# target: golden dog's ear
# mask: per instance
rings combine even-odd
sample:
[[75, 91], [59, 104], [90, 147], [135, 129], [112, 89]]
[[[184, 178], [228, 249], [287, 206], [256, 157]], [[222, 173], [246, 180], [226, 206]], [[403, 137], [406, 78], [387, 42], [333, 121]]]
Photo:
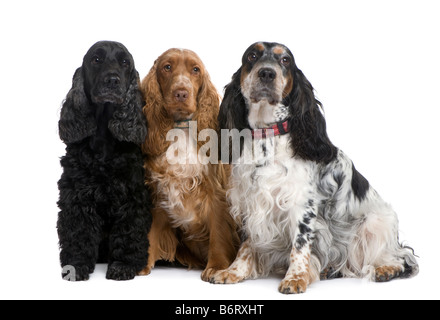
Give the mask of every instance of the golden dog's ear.
[[217, 131], [219, 130], [217, 117], [218, 118], [220, 103], [220, 96], [217, 91], [211, 80], [209, 75], [206, 71], [203, 75], [203, 79], [201, 88], [200, 88], [197, 100], [197, 110], [194, 116], [194, 120], [197, 120], [198, 132], [208, 128], [213, 129]]
[[143, 152], [148, 155], [153, 157], [161, 155], [166, 151], [170, 144], [170, 142], [166, 141], [166, 136], [169, 130], [173, 128], [174, 124], [173, 120], [167, 116], [167, 112], [164, 107], [164, 100], [157, 77], [157, 61], [156, 61], [147, 76], [143, 80], [140, 87], [145, 101], [145, 105], [143, 108], [143, 112], [147, 120], [148, 126], [148, 133], [145, 142], [142, 147]]
[[163, 99], [162, 100], [162, 96], [157, 78], [157, 59], [147, 75], [142, 81], [140, 87], [144, 99], [147, 105], [152, 105], [156, 103], [161, 103]]

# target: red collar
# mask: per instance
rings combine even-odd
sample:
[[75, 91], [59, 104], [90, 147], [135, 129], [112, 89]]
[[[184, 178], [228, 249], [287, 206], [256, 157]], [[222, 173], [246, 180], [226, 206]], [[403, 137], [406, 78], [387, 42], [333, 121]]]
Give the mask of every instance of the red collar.
[[268, 128], [252, 130], [252, 135], [253, 139], [259, 140], [260, 139], [264, 139], [268, 136], [272, 136], [272, 132], [268, 130], [273, 130], [273, 136], [283, 135], [288, 133], [289, 132], [288, 121], [283, 121], [285, 122], [280, 122]]

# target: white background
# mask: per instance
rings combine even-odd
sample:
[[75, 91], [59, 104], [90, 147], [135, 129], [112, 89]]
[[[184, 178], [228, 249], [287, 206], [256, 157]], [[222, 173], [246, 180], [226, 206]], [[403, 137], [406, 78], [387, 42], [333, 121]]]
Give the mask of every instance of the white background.
[[[0, 173], [0, 298], [53, 299], [284, 299], [439, 299], [440, 237], [440, 180], [439, 169], [440, 11], [438, 1], [421, 0], [315, 1], [272, 0], [172, 1], [111, 1], [2, 1], [0, 5], [0, 138], [1, 142]], [[201, 57], [220, 93], [240, 65], [242, 54], [249, 45], [259, 40], [282, 42], [291, 49], [299, 66], [314, 86], [325, 108], [329, 134], [334, 143], [348, 154], [381, 195], [394, 206], [400, 217], [401, 238], [414, 248], [419, 257], [421, 274], [413, 279], [380, 284], [354, 279], [345, 279], [314, 283], [303, 296], [286, 296], [277, 293], [279, 276], [228, 286], [216, 286], [199, 281], [200, 272], [162, 268], [155, 269], [151, 275], [123, 283], [105, 280], [106, 266], [100, 264], [89, 282], [69, 283], [61, 280], [56, 229], [58, 189], [57, 182], [61, 174], [59, 159], [64, 153], [64, 146], [58, 138], [57, 125], [61, 103], [70, 88], [73, 74], [89, 47], [99, 40], [115, 40], [124, 43], [134, 56], [141, 77], [145, 76], [156, 58], [171, 46], [193, 49]]]

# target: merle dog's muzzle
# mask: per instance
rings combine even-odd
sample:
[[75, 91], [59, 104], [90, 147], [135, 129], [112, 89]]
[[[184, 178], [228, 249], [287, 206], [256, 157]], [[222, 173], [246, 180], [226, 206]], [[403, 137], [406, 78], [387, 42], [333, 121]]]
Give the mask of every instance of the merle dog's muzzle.
[[254, 81], [252, 90], [250, 96], [251, 100], [256, 103], [262, 100], [267, 100], [269, 104], [273, 105], [277, 104], [280, 100], [279, 94], [276, 89], [276, 83], [277, 73], [275, 69], [268, 67], [261, 67], [257, 72], [257, 76]]

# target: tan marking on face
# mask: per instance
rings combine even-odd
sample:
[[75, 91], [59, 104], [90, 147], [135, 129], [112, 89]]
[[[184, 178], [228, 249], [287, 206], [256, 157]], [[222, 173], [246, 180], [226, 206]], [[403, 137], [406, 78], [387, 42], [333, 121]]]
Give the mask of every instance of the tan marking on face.
[[245, 70], [243, 69], [241, 73], [240, 83], [242, 88], [244, 87], [244, 83], [246, 79], [249, 75], [249, 73]]
[[265, 50], [265, 46], [261, 43], [259, 43], [255, 45], [255, 49], [259, 51], [260, 51], [260, 52]]
[[287, 97], [291, 92], [293, 89], [293, 85], [294, 83], [293, 78], [291, 72], [288, 72], [285, 78], [286, 82], [286, 84], [283, 90], [283, 99]]
[[279, 55], [283, 54], [285, 52], [284, 48], [280, 47], [281, 46], [277, 46], [273, 48], [273, 53]]

